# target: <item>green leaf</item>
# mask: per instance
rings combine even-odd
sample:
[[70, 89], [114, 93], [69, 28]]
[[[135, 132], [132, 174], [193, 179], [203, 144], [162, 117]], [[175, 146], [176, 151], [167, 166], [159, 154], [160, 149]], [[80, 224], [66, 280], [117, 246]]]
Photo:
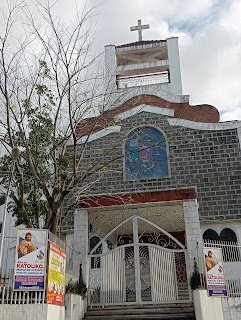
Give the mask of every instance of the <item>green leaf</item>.
[[130, 202], [134, 202], [134, 199], [130, 196], [129, 195], [128, 199]]
[[87, 107], [83, 112], [83, 114], [84, 114], [89, 111], [91, 107]]
[[109, 121], [108, 123], [107, 121], [107, 125], [110, 126], [115, 126], [117, 124], [113, 121]]

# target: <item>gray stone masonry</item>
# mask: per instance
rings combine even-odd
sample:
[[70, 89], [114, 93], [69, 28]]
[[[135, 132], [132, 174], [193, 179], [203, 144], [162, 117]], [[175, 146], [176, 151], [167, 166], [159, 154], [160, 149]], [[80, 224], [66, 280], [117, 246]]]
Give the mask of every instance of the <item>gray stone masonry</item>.
[[199, 217], [198, 211], [198, 207], [199, 207], [197, 202], [195, 198], [191, 200], [185, 200], [183, 206], [184, 210], [185, 230], [187, 248], [188, 254], [189, 268], [188, 268], [190, 276], [192, 274], [194, 266], [194, 257], [198, 263], [199, 256], [203, 254], [201, 253], [203, 252], [199, 252], [199, 248], [197, 244], [197, 243], [202, 241], [202, 240]]
[[240, 320], [241, 318], [241, 298], [239, 297], [229, 297], [227, 298], [223, 298], [221, 299], [222, 303], [223, 314], [224, 316], [224, 320]]
[[84, 283], [87, 283], [87, 269], [88, 241], [88, 214], [87, 210], [83, 209], [76, 209], [74, 215], [74, 245], [73, 264], [73, 268], [74, 274], [72, 274], [76, 277], [79, 277], [79, 269], [81, 263], [82, 265], [82, 272]]
[[[113, 133], [89, 143], [80, 172], [86, 170], [93, 163], [100, 162], [102, 157], [105, 156], [107, 161], [119, 156], [120, 158], [109, 164], [105, 174], [86, 191], [86, 195], [105, 195], [109, 193], [115, 194], [124, 193], [147, 192], [153, 191], [197, 187], [197, 194], [199, 206], [199, 215], [201, 221], [211, 221], [234, 220], [241, 218], [241, 155], [237, 129], [233, 129], [222, 131], [204, 131], [175, 126], [170, 126], [165, 116], [145, 112], [141, 112], [131, 118], [121, 121], [122, 133]], [[169, 150], [170, 176], [151, 179], [147, 179], [132, 181], [125, 181], [124, 174], [124, 161], [121, 157], [124, 153], [124, 140], [131, 130], [143, 126], [151, 126], [155, 128], [160, 129], [165, 133]], [[67, 220], [63, 226], [63, 231], [71, 228]], [[88, 181], [92, 181], [98, 177], [96, 175], [91, 177]]]

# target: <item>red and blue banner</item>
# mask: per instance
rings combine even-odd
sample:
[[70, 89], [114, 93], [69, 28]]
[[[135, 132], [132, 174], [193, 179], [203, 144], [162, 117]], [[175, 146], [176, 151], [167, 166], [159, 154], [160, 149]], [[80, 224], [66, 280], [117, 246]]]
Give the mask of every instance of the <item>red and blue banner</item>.
[[23, 228], [19, 229], [18, 228], [16, 249], [15, 257], [14, 280], [13, 287], [15, 291], [44, 291], [45, 289], [46, 266], [47, 254], [47, 246], [48, 230], [42, 229], [32, 229]]
[[205, 269], [207, 285], [208, 295], [211, 297], [227, 297], [228, 293], [224, 270], [222, 251], [220, 248], [206, 247], [204, 248], [203, 249], [203, 253]]

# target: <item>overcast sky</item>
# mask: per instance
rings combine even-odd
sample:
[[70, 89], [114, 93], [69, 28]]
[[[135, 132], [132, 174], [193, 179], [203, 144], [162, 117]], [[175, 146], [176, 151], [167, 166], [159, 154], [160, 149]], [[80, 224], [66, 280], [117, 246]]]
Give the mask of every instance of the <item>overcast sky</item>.
[[[137, 32], [130, 32], [130, 26], [137, 26], [137, 20], [141, 19], [143, 24], [150, 24], [150, 29], [143, 31], [143, 40], [152, 40], [163, 39], [178, 35], [183, 89], [183, 94], [190, 94], [190, 101], [192, 105], [205, 103], [217, 107], [221, 115], [221, 120], [241, 120], [241, 0], [105, 0], [87, 0], [89, 8], [95, 6], [93, 22], [95, 26], [95, 39], [94, 46], [95, 50], [102, 51], [107, 44], [119, 45], [139, 40]], [[59, 0], [55, 8], [55, 13], [68, 23], [76, 13], [76, 7], [80, 8], [85, 0]], [[33, 4], [35, 0], [24, 0]], [[54, 2], [56, 0], [48, 0]]]
[[[173, 36], [179, 36], [179, 44], [183, 89], [184, 94], [190, 94], [190, 104], [199, 104], [206, 103], [216, 106], [221, 114], [221, 121], [241, 119], [241, 0], [108, 0], [96, 9], [96, 46], [100, 48], [107, 44], [118, 45], [139, 40], [136, 32], [130, 32], [128, 28], [137, 24], [137, 20], [141, 19], [143, 24], [150, 24], [150, 30], [143, 30], [143, 40], [150, 40], [163, 39]], [[96, 5], [102, 3], [100, 0], [90, 0], [89, 5]]]

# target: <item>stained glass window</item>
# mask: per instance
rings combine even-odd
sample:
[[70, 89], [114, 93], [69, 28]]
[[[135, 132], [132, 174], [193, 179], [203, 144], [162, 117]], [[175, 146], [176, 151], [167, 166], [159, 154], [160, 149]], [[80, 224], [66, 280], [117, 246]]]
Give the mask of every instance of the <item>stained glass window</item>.
[[133, 131], [130, 135], [127, 141], [125, 146], [126, 164], [126, 180], [142, 179], [156, 177], [161, 177], [168, 176], [168, 169], [167, 148], [165, 139], [163, 135], [158, 131], [152, 128], [144, 128]]

